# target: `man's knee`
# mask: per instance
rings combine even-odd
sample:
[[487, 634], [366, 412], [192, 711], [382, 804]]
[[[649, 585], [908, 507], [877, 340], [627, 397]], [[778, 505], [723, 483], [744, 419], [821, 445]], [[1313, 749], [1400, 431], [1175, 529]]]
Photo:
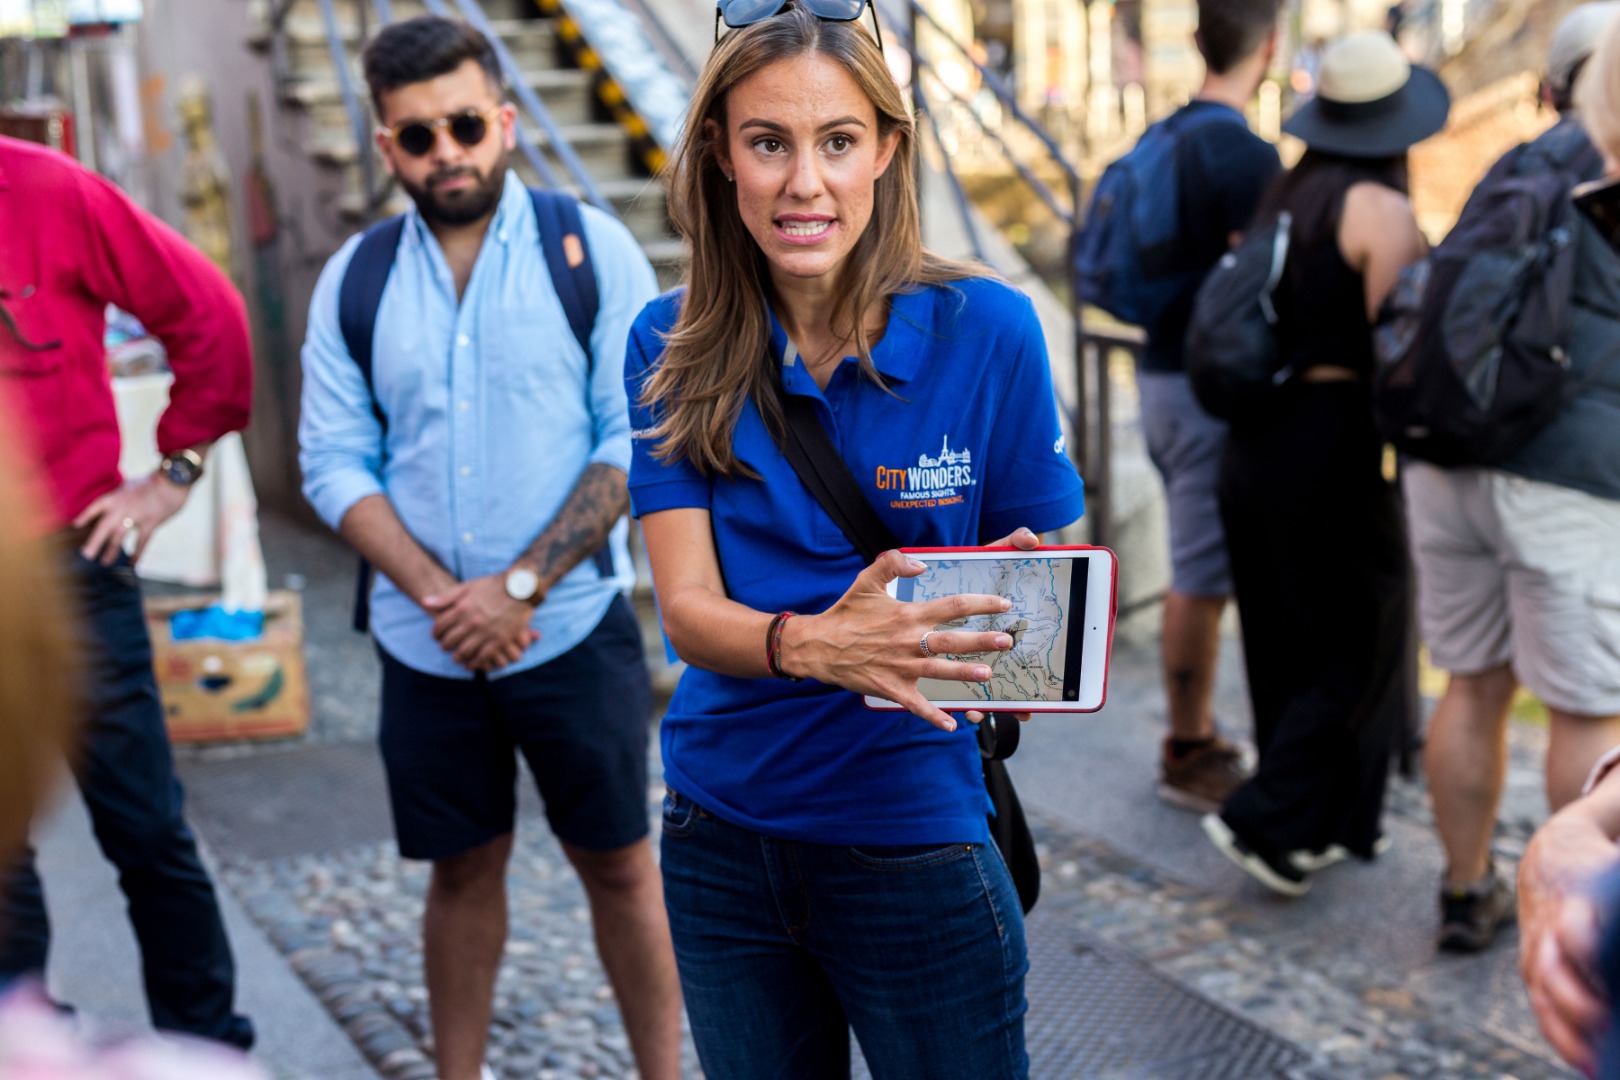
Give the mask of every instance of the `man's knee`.
[[1504, 664], [1484, 671], [1465, 674], [1452, 673], [1446, 691], [1482, 720], [1495, 719], [1498, 714], [1505, 714], [1520, 684], [1510, 664]]
[[563, 847], [586, 889], [594, 895], [626, 897], [634, 896], [657, 882], [659, 871], [652, 857], [649, 841], [643, 839], [624, 847], [603, 851], [595, 851], [564, 843]]
[[499, 890], [504, 887], [506, 869], [512, 845], [512, 833], [506, 833], [480, 846], [450, 857], [434, 860], [432, 867], [432, 888], [439, 893], [456, 897], [477, 895]]

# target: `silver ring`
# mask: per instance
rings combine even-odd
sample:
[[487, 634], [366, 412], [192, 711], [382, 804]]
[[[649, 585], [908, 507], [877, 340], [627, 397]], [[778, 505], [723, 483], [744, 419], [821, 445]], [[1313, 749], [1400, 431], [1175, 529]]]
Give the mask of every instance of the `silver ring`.
[[923, 634], [919, 644], [921, 653], [924, 658], [931, 658], [936, 655], [930, 647], [928, 643], [928, 638], [934, 631], [931, 630]]
[[122, 521], [122, 528], [127, 531], [130, 531], [134, 529], [136, 524], [133, 518], [129, 517], [125, 517]]

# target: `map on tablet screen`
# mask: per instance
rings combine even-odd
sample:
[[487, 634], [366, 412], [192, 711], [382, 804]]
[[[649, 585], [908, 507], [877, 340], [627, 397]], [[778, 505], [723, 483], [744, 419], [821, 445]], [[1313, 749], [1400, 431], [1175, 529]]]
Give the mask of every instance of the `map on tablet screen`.
[[1005, 652], [954, 655], [952, 659], [971, 659], [991, 666], [992, 678], [986, 683], [919, 679], [918, 690], [930, 700], [1057, 702], [1076, 699], [1078, 671], [1070, 672], [1070, 654], [1079, 635], [1071, 636], [1070, 620], [1085, 611], [1086, 564], [1082, 561], [1076, 578], [1076, 560], [1005, 557], [990, 561], [923, 556], [928, 568], [920, 575], [895, 582], [897, 600], [920, 601], [966, 593], [1001, 595], [1010, 599], [1013, 607], [1004, 614], [967, 617], [937, 626], [938, 630], [1002, 631], [1013, 637], [1013, 648]]

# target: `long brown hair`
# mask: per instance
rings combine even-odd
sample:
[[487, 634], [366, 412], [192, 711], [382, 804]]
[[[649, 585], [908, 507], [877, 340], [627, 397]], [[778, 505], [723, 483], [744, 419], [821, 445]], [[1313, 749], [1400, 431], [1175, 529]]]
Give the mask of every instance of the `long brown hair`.
[[779, 377], [775, 360], [769, 357], [768, 263], [737, 211], [735, 195], [721, 171], [712, 130], [726, 138], [728, 93], [736, 84], [774, 63], [809, 53], [837, 61], [851, 75], [875, 107], [880, 139], [894, 133], [898, 141], [889, 166], [875, 184], [872, 218], [848, 256], [828, 321], [838, 335], [853, 338], [862, 373], [883, 385], [870, 357], [871, 336], [863, 316], [906, 289], [958, 280], [985, 272], [932, 254], [923, 248], [913, 168], [914, 127], [905, 101], [871, 35], [857, 24], [825, 21], [792, 4], [779, 14], [727, 34], [712, 52], [693, 95], [687, 123], [671, 160], [670, 217], [692, 251], [681, 314], [666, 338], [662, 361], [643, 389], [642, 401], [662, 416], [651, 432], [660, 460], [687, 459], [702, 473], [726, 476], [750, 472], [736, 460], [731, 438], [744, 401], [751, 396], [769, 428], [780, 434], [785, 426], [773, 384]]

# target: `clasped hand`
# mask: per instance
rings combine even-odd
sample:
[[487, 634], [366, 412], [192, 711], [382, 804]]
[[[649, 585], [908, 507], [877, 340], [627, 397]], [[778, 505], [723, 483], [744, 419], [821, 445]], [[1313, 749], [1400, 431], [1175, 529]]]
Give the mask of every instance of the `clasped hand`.
[[[784, 630], [792, 650], [784, 659], [790, 674], [804, 674], [851, 691], [892, 701], [944, 731], [955, 731], [956, 720], [928, 700], [916, 689], [918, 679], [984, 683], [992, 677], [989, 664], [955, 657], [1011, 650], [1014, 638], [1000, 631], [934, 630], [936, 626], [970, 617], [1006, 613], [1012, 605], [1005, 597], [968, 593], [921, 602], [901, 602], [888, 595], [887, 585], [900, 578], [914, 577], [925, 571], [925, 564], [891, 549], [860, 573], [844, 595], [822, 615], [791, 620]], [[1038, 546], [1038, 538], [1025, 528], [992, 546], [1014, 546], [1028, 550]], [[966, 719], [976, 723], [984, 718], [981, 712], [969, 711]], [[924, 656], [921, 646], [926, 633], [931, 656]]]
[[433, 618], [433, 635], [438, 644], [459, 664], [475, 672], [487, 672], [515, 663], [541, 636], [530, 624], [535, 610], [530, 603], [514, 600], [506, 592], [504, 575], [492, 575], [456, 583], [422, 599], [422, 606]]

